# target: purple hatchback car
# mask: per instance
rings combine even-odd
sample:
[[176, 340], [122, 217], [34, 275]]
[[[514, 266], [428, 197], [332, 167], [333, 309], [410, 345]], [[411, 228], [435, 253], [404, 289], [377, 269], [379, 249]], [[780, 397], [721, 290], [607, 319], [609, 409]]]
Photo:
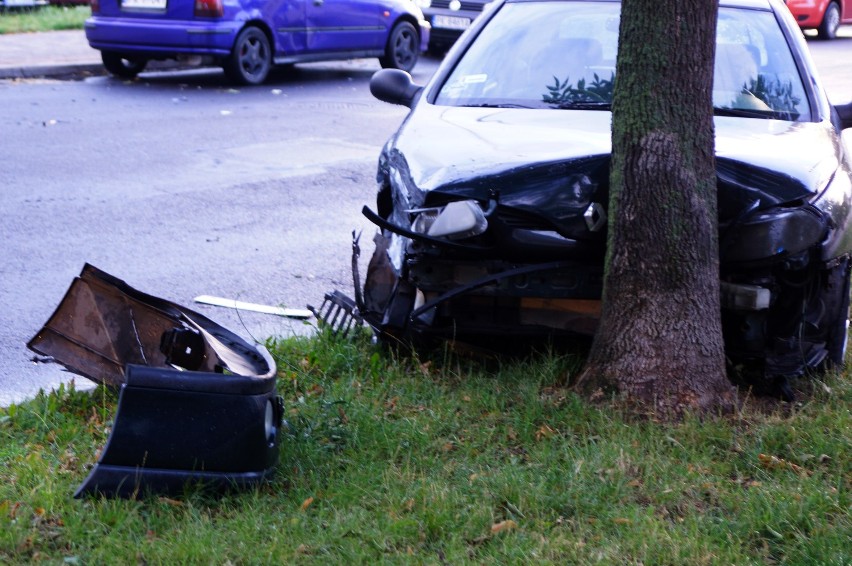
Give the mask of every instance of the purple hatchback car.
[[240, 84], [255, 85], [264, 81], [273, 65], [362, 57], [378, 57], [382, 67], [410, 71], [429, 42], [429, 25], [413, 0], [92, 0], [92, 16], [85, 23], [86, 35], [91, 47], [101, 51], [103, 63], [109, 73], [130, 79], [143, 70], [149, 60], [181, 59], [192, 60], [200, 57], [221, 66], [229, 78]]

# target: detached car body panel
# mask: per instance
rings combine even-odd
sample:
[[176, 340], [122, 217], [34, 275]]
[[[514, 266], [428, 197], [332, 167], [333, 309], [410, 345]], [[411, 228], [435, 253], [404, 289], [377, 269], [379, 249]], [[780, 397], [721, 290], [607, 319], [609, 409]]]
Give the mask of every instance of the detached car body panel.
[[113, 428], [101, 456], [86, 479], [75, 492], [76, 498], [88, 494], [98, 494], [133, 497], [146, 492], [163, 493], [181, 493], [188, 484], [198, 484], [214, 490], [250, 487], [269, 477], [277, 463], [281, 410], [273, 379], [261, 380], [243, 376], [226, 376], [216, 373], [176, 371], [129, 364], [126, 371], [126, 381], [121, 387]]
[[247, 84], [262, 83], [271, 65], [364, 57], [379, 57], [383, 66], [411, 70], [416, 62], [419, 53], [428, 47], [429, 26], [419, 9], [409, 0], [326, 0], [319, 2], [296, 0], [273, 2], [266, 0], [198, 0], [98, 0], [85, 26], [86, 36], [90, 46], [101, 51], [108, 70], [120, 76], [133, 76], [144, 68], [146, 61], [153, 59], [188, 59], [194, 56], [202, 56], [222, 66], [234, 80]]
[[[401, 74], [386, 70], [375, 75], [370, 87], [381, 100], [411, 106], [411, 112], [383, 149], [379, 160], [377, 209], [364, 211], [381, 229], [364, 286], [362, 310], [366, 320], [382, 335], [406, 338], [594, 334], [599, 314], [608, 217], [611, 112], [620, 4], [612, 1], [504, 1], [488, 10], [449, 55], [428, 85], [420, 90]], [[767, 375], [794, 376], [829, 362], [840, 363], [845, 355], [852, 203], [850, 156], [840, 137], [841, 128], [851, 126], [850, 107], [832, 107], [821, 88], [802, 36], [784, 5], [774, 0], [745, 0], [720, 3], [714, 89], [723, 321], [728, 354], [733, 366], [756, 366]]]
[[120, 388], [117, 412], [109, 439], [98, 462], [75, 495], [95, 493], [129, 498], [150, 491], [158, 493], [179, 493], [187, 483], [201, 483], [216, 489], [253, 485], [271, 473], [277, 460], [283, 406], [276, 392], [276, 366], [270, 355], [260, 346], [253, 346], [200, 314], [170, 302], [137, 291], [124, 282], [87, 264], [49, 320], [29, 343], [29, 348], [96, 382]]

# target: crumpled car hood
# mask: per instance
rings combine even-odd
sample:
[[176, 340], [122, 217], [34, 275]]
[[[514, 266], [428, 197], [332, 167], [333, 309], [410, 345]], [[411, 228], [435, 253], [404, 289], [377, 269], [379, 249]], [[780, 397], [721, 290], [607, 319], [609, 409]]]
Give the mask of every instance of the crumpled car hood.
[[[383, 160], [387, 171], [402, 170], [408, 184], [424, 192], [442, 190], [520, 168], [530, 170], [540, 165], [551, 169], [555, 163], [567, 164], [594, 156], [608, 156], [611, 150], [610, 129], [611, 113], [606, 111], [507, 109], [450, 107], [420, 104], [385, 149]], [[734, 179], [736, 185], [761, 192], [767, 204], [805, 199], [819, 193], [825, 186], [838, 166], [841, 153], [832, 138], [829, 123], [796, 123], [759, 119], [716, 117], [717, 155], [721, 177]], [[419, 205], [417, 195], [411, 195], [413, 205]], [[726, 197], [720, 193], [720, 202]], [[735, 200], [744, 200], [740, 194]]]

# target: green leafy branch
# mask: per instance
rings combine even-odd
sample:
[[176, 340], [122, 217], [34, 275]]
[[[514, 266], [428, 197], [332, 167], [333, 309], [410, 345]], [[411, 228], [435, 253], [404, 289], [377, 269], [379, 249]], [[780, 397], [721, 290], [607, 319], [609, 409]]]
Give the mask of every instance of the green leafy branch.
[[798, 114], [797, 108], [801, 101], [801, 99], [793, 94], [793, 86], [791, 81], [770, 80], [765, 75], [761, 74], [755, 79], [751, 79], [748, 87], [744, 86], [744, 92], [750, 93], [763, 101], [775, 112], [784, 112]]
[[554, 84], [546, 86], [548, 92], [542, 95], [543, 102], [551, 104], [560, 104], [580, 102], [611, 102], [614, 88], [614, 73], [607, 79], [601, 79], [595, 72], [593, 81], [587, 84], [586, 80], [582, 77], [574, 86], [570, 81], [570, 77], [566, 77], [565, 81], [561, 81], [554, 75]]

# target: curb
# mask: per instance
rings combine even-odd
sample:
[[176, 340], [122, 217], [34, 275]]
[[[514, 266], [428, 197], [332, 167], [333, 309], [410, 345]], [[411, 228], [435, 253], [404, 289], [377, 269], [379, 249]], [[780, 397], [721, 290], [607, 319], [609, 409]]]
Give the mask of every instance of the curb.
[[57, 77], [80, 74], [101, 75], [106, 72], [101, 64], [90, 63], [92, 64], [41, 65], [18, 67], [10, 67], [0, 68], [0, 79], [21, 79], [34, 78]]
[[[16, 67], [0, 67], [0, 80], [11, 79], [56, 78], [71, 77], [102, 76], [109, 75], [102, 63], [78, 63], [43, 65], [31, 65]], [[143, 73], [162, 71], [169, 71], [184, 70], [204, 67], [200, 66], [187, 65], [174, 61], [150, 61]]]

